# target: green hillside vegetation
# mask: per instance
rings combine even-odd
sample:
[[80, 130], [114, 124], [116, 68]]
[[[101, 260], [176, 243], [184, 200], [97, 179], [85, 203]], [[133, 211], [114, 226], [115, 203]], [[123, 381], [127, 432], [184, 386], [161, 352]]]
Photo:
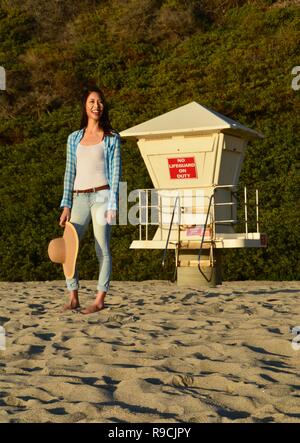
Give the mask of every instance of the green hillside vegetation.
[[[51, 263], [46, 252], [51, 238], [63, 235], [58, 223], [63, 186], [67, 135], [79, 127], [81, 88], [86, 81], [95, 82], [103, 89], [110, 107], [110, 115], [113, 127], [120, 131], [192, 101], [196, 101], [263, 133], [265, 138], [249, 144], [241, 175], [240, 212], [242, 216], [242, 186], [247, 185], [250, 199], [255, 198], [255, 188], [260, 189], [260, 231], [268, 233], [269, 245], [267, 249], [227, 250], [223, 256], [223, 280], [250, 279], [300, 279], [299, 241], [300, 237], [299, 133], [300, 91], [292, 90], [292, 68], [300, 64], [300, 1], [174, 0], [68, 0], [62, 1], [0, 0], [0, 66], [6, 67], [8, 91], [0, 93], [1, 185], [0, 192], [1, 228], [1, 280], [18, 281], [63, 279], [62, 267]], [[170, 251], [167, 268], [163, 271], [160, 264], [163, 251], [129, 250], [130, 241], [138, 238], [138, 227], [129, 226], [114, 226], [112, 239], [113, 269], [112, 280], [169, 279], [173, 272], [174, 258]], [[153, 187], [135, 142], [124, 140], [122, 145], [123, 181], [127, 181], [129, 193], [132, 189]], [[79, 262], [80, 278], [97, 279], [97, 265], [91, 225], [80, 252]]]

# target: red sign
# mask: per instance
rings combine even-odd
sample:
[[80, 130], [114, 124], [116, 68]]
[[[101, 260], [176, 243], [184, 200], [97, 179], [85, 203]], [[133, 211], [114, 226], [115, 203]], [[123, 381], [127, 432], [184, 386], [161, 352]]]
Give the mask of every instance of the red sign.
[[[203, 227], [197, 226], [195, 227], [187, 228], [186, 233], [187, 236], [202, 236], [203, 234]], [[211, 236], [211, 229], [208, 227], [205, 231], [205, 232], [204, 236], [207, 237]]]
[[195, 157], [180, 157], [178, 158], [168, 158], [168, 165], [171, 179], [186, 179], [197, 178], [196, 165], [195, 161]]

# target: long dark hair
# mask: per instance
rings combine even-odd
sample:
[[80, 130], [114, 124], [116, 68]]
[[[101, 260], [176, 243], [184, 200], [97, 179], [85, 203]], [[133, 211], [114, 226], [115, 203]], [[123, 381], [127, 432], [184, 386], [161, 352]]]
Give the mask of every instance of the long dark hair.
[[105, 134], [114, 132], [109, 119], [108, 106], [103, 93], [101, 89], [95, 85], [93, 86], [86, 86], [83, 88], [82, 99], [81, 121], [80, 125], [80, 129], [87, 127], [88, 121], [88, 117], [86, 111], [86, 105], [87, 99], [90, 93], [94, 92], [98, 93], [103, 104], [103, 111], [100, 118], [98, 123], [99, 127], [103, 129]]

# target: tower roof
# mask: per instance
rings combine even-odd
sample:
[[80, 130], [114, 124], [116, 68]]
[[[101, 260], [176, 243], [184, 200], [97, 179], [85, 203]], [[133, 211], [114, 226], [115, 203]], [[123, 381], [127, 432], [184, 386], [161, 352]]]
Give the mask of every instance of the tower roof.
[[226, 132], [238, 135], [247, 139], [262, 138], [262, 134], [235, 121], [194, 101], [187, 104], [125, 130], [120, 133], [121, 137], [128, 138], [144, 138], [162, 135], [175, 135], [196, 133]]

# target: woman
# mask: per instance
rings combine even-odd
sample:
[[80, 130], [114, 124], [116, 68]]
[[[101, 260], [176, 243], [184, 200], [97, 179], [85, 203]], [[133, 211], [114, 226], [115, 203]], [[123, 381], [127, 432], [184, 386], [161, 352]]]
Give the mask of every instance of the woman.
[[[99, 263], [99, 274], [96, 297], [94, 302], [80, 313], [87, 314], [97, 312], [104, 308], [104, 300], [109, 288], [111, 269], [111, 260], [110, 245], [111, 225], [116, 217], [119, 184], [121, 171], [120, 135], [112, 129], [109, 119], [107, 106], [102, 91], [97, 87], [93, 87], [85, 91], [82, 102], [82, 114], [80, 130], [73, 132], [68, 136], [66, 167], [64, 179], [64, 192], [60, 206], [63, 210], [59, 224], [63, 227], [66, 221], [70, 221], [75, 227], [80, 241], [83, 237], [92, 219], [96, 253]], [[77, 266], [73, 278], [66, 280], [67, 287], [70, 292], [70, 301], [64, 309], [76, 309], [80, 307], [78, 292], [79, 284]]]

